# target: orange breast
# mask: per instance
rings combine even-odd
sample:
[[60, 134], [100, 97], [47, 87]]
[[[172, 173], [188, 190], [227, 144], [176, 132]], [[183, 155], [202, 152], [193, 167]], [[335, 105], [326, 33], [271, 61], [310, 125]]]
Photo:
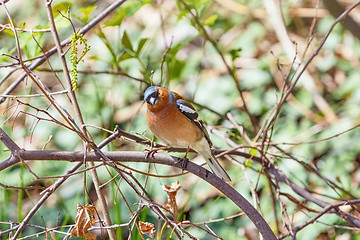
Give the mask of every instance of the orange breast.
[[147, 122], [150, 129], [154, 134], [158, 138], [163, 142], [168, 145], [176, 147], [186, 147], [194, 143], [199, 141], [203, 136], [202, 131], [193, 123], [182, 114], [176, 107], [175, 103], [170, 103], [160, 111], [156, 112], [156, 114], [153, 114], [147, 111]]

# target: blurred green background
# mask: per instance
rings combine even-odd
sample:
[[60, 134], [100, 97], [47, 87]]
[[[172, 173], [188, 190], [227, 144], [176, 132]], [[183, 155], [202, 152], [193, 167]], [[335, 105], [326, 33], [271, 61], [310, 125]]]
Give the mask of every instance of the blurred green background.
[[[155, 85], [169, 87], [193, 102], [201, 117], [211, 126], [218, 126], [218, 130], [237, 144], [245, 146], [244, 151], [260, 157], [260, 152], [250, 148], [250, 143], [240, 137], [239, 132], [225, 116], [229, 112], [256, 146], [261, 146], [264, 135], [259, 135], [280, 99], [284, 83], [290, 83], [297, 70], [297, 61], [306, 62], [336, 19], [317, 1], [283, 1], [281, 6], [288, 36], [298, 56], [294, 64], [277, 32], [282, 27], [274, 25], [274, 15], [281, 19], [280, 11], [272, 14], [264, 2], [231, 0], [223, 1], [177, 1], [165, 0], [161, 1], [128, 1], [84, 36], [87, 40], [90, 50], [78, 65], [78, 79], [79, 89], [76, 93], [85, 123], [111, 130], [117, 125], [124, 130], [153, 139], [146, 125], [145, 108], [142, 97], [152, 78]], [[264, 149], [283, 173], [298, 185], [315, 193], [316, 198], [333, 203], [339, 200], [357, 198], [360, 179], [359, 164], [360, 134], [357, 128], [343, 134], [347, 130], [359, 124], [360, 102], [360, 41], [339, 23], [333, 30], [319, 54], [307, 68], [308, 78], [303, 76], [282, 108], [266, 139], [277, 144]], [[180, 210], [179, 219], [197, 223], [231, 216], [241, 212], [229, 199], [219, 196], [219, 192], [207, 183], [190, 174], [169, 178], [155, 178], [133, 173], [139, 181], [146, 184], [146, 188], [157, 203], [164, 204], [167, 198], [160, 185], [179, 181], [182, 186], [177, 197]], [[25, 149], [82, 150], [83, 144], [77, 135], [52, 122], [38, 120], [24, 111], [45, 118], [44, 114], [19, 103], [13, 97], [0, 105], [2, 127], [20, 147]], [[260, 165], [238, 156], [238, 164], [225, 160], [221, 161], [233, 180], [232, 186], [254, 204], [254, 197], [258, 198], [257, 208], [278, 236], [286, 231], [278, 202], [272, 203], [274, 187], [262, 173]], [[11, 0], [6, 5], [17, 28], [34, 30], [18, 33], [24, 60], [35, 58], [55, 45], [50, 32], [36, 32], [49, 27], [44, 1], [25, 1]], [[77, 203], [84, 203], [84, 191], [83, 174], [70, 177], [46, 202], [29, 223], [50, 228], [74, 223]], [[106, 8], [112, 1], [78, 1], [53, 1], [53, 12], [61, 40], [68, 38], [74, 32], [71, 24], [58, 11], [66, 15], [70, 8], [71, 19], [76, 29], [81, 28]], [[38, 200], [40, 190], [19, 190], [0, 186], [0, 229], [9, 229], [9, 222], [20, 222], [30, 209]], [[343, 228], [347, 223], [335, 215], [327, 214], [297, 233], [297, 239], [359, 239], [356, 231]], [[14, 35], [7, 27], [8, 21], [3, 6], [0, 11], [1, 30], [0, 35], [0, 94], [22, 73], [21, 68], [6, 77], [14, 68], [11, 56], [17, 56]], [[231, 219], [207, 224], [213, 231], [224, 239], [257, 239], [258, 235], [249, 219], [244, 215]], [[306, 209], [283, 194], [288, 194], [309, 207], [321, 211], [319, 207], [305, 201], [283, 183], [279, 187], [282, 202], [292, 226], [298, 226], [317, 213]], [[56, 179], [36, 179], [23, 164], [0, 171], [0, 183], [9, 186], [50, 186]], [[49, 58], [53, 72], [46, 62], [33, 71], [51, 92], [63, 90], [64, 79], [57, 54]], [[131, 214], [111, 181], [105, 187], [113, 223], [120, 224], [128, 221]], [[38, 177], [59, 176], [65, 173], [74, 163], [35, 161], [27, 164]], [[139, 215], [142, 220], [154, 223], [159, 239], [174, 239], [169, 229], [161, 229], [163, 222], [146, 208]], [[103, 150], [144, 151], [144, 146], [119, 139], [106, 146]], [[40, 109], [46, 110], [59, 121], [59, 116], [44, 97], [18, 98]], [[30, 79], [25, 79], [10, 95], [25, 95], [41, 93]], [[125, 182], [119, 185], [134, 212], [137, 208], [138, 198]], [[150, 165], [151, 172], [162, 175], [180, 173], [178, 169], [157, 165]], [[89, 125], [89, 131], [97, 144], [110, 134]], [[188, 231], [199, 239], [217, 239], [197, 227], [189, 227]], [[210, 133], [215, 148], [230, 149], [223, 137]], [[67, 98], [58, 94], [55, 98], [73, 116], [72, 107]], [[112, 178], [105, 168], [98, 168], [99, 179], [103, 184]], [[329, 186], [326, 181], [308, 168], [311, 164], [317, 168], [321, 176], [336, 184], [336, 191]], [[96, 196], [88, 174], [87, 187], [90, 199], [96, 203]], [[147, 172], [150, 164], [131, 163], [130, 167]], [[0, 158], [3, 162], [10, 153], [1, 142]], [[118, 239], [127, 238], [128, 228], [117, 228]], [[21, 237], [37, 233], [39, 229], [27, 227]], [[319, 100], [315, 96], [320, 98], [328, 105], [327, 112], [319, 107]], [[52, 239], [63, 239], [64, 235], [53, 232], [48, 236]], [[256, 126], [244, 112], [244, 100]], [[359, 8], [351, 16], [359, 23]], [[351, 1], [340, 1], [344, 9], [350, 6]], [[140, 234], [134, 229], [132, 239], [141, 239]], [[223, 61], [222, 55], [236, 78], [232, 76]], [[242, 88], [243, 100], [239, 94], [235, 82]], [[313, 85], [312, 91], [307, 87], [310, 81]], [[275, 220], [273, 203], [277, 208]], [[60, 231], [67, 231], [68, 227], [61, 227]], [[79, 54], [84, 45], [78, 45]], [[204, 35], [204, 28], [210, 37]], [[116, 172], [110, 169], [114, 177]], [[201, 159], [194, 160], [201, 164]]]

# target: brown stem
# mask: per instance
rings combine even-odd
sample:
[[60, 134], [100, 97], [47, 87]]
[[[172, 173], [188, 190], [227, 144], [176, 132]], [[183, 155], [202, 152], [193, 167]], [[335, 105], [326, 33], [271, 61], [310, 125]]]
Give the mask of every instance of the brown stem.
[[[28, 213], [21, 223], [16, 227], [16, 232], [14, 235], [13, 239], [17, 239], [16, 238], [20, 233], [24, 227], [25, 227], [32, 217], [44, 203], [56, 189], [62, 185], [67, 179], [70, 175], [70, 174], [75, 172], [76, 170], [82, 166], [82, 162], [79, 162], [69, 170], [67, 172], [64, 176], [56, 181], [45, 193], [41, 198], [35, 205]], [[119, 134], [119, 132], [115, 132], [105, 140], [101, 143], [99, 144], [99, 148], [103, 147], [107, 144], [109, 139], [112, 140], [116, 138]], [[5, 139], [6, 142], [12, 141], [10, 137], [0, 128], [0, 136], [2, 136], [1, 140], [3, 141]], [[10, 147], [12, 145], [6, 145], [8, 146], [11, 150], [13, 154], [17, 152], [20, 148], [14, 142], [11, 149]], [[16, 154], [16, 157], [12, 157], [18, 162], [19, 162], [21, 158]], [[0, 170], [1, 172], [1, 167]]]
[[[102, 20], [115, 10], [127, 0], [118, 0], [114, 2], [103, 11], [99, 14], [91, 21], [89, 23], [79, 30], [79, 34], [84, 34], [88, 32], [90, 30]], [[40, 65], [45, 62], [46, 58], [51, 56], [55, 53], [57, 52], [56, 47], [54, 47], [44, 54], [47, 56], [43, 56], [36, 60], [28, 67], [31, 71], [33, 70]], [[24, 73], [19, 77], [7, 88], [3, 94], [3, 95], [7, 95], [11, 93], [27, 76], [27, 73]], [[68, 38], [61, 42], [61, 46], [63, 47], [68, 44], [70, 43], [71, 37]], [[2, 103], [7, 99], [2, 97], [1, 99], [0, 97], [0, 104]], [[4, 1], [0, 1], [2, 5]], [[7, 2], [6, 0], [5, 3]]]
[[[264, 237], [266, 239], [276, 239], [274, 234], [266, 222], [260, 214], [244, 197], [228, 184], [207, 170], [192, 162], [188, 162], [184, 169], [203, 179], [216, 188], [229, 198], [239, 207], [240, 207], [251, 220]], [[125, 151], [113, 152], [109, 152], [103, 153], [107, 159], [111, 159], [111, 162], [121, 161], [122, 162], [143, 162], [148, 163], [148, 162], [168, 165], [177, 167], [177, 168], [182, 169], [183, 167], [179, 158], [174, 157], [162, 154], [158, 154], [154, 157], [145, 158], [146, 153], [142, 152]], [[78, 152], [54, 151], [45, 150], [39, 151], [33, 150], [20, 150], [19, 155], [23, 160], [52, 160], [59, 161], [57, 160], [74, 161], [83, 161], [84, 152]], [[89, 152], [87, 155], [87, 161], [96, 161], [101, 162], [103, 161], [97, 153], [93, 152]]]
[[[55, 24], [51, 6], [51, 1], [45, 0], [45, 2], [47, 9], [48, 17], [56, 46], [57, 51], [62, 65], [62, 69], [64, 74], [67, 85], [68, 90], [68, 94], [70, 94], [71, 103], [72, 103], [76, 116], [82, 127], [82, 133], [86, 140], [84, 143], [87, 147], [89, 145], [93, 148], [94, 143], [93, 143], [89, 134], [84, 124], [83, 118], [80, 109], [75, 93], [72, 89], [72, 85], [71, 80], [66, 61], [65, 56], [62, 50], [62, 46], [61, 45], [60, 40]], [[92, 178], [93, 182], [102, 210], [103, 217], [105, 222], [106, 226], [110, 226], [112, 225], [108, 207], [105, 197], [101, 192], [99, 179], [93, 162], [89, 162], [89, 166], [92, 168], [91, 173]], [[116, 235], [115, 230], [109, 227], [107, 230], [110, 240], [116, 240]], [[86, 152], [84, 156], [86, 162]]]
[[196, 15], [192, 12], [190, 8], [186, 3], [185, 1], [181, 0], [180, 1], [184, 6], [190, 14], [194, 20], [194, 21], [198, 27], [199, 27], [203, 34], [206, 40], [210, 42], [218, 53], [228, 72], [231, 76], [239, 93], [241, 99], [243, 103], [243, 109], [244, 111], [248, 116], [251, 122], [254, 129], [254, 130], [257, 129], [258, 125], [255, 119], [248, 109], [247, 106], [245, 99], [243, 95], [243, 91], [241, 87], [239, 82], [240, 82], [236, 73], [235, 68], [234, 66], [230, 66], [227, 62], [224, 55], [221, 51], [217, 43], [208, 33], [205, 28], [201, 23]]

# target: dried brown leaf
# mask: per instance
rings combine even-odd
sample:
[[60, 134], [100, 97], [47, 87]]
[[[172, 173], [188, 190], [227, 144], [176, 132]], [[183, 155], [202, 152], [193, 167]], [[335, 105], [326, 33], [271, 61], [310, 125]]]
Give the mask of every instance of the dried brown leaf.
[[146, 235], [150, 237], [151, 238], [155, 238], [155, 234], [156, 230], [154, 228], [154, 224], [146, 222], [139, 221], [139, 225], [141, 233]]
[[175, 215], [177, 214], [178, 210], [178, 208], [176, 200], [176, 195], [181, 186], [179, 183], [179, 181], [174, 182], [176, 183], [172, 183], [170, 187], [166, 185], [162, 185], [163, 190], [167, 193], [168, 197], [166, 204], [165, 203], [164, 208]]
[[84, 238], [88, 240], [95, 240], [97, 236], [98, 235], [88, 232], [89, 228], [94, 225], [95, 221], [95, 207], [89, 204], [86, 204], [85, 207], [84, 207], [78, 203], [77, 210], [77, 215], [75, 219], [75, 225], [74, 229], [72, 229], [70, 238], [74, 237], [80, 237]]

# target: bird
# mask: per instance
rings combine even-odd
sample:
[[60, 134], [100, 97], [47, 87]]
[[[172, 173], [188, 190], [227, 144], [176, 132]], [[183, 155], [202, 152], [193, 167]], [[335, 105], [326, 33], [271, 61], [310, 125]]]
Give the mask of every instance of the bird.
[[[146, 116], [148, 127], [157, 138], [168, 146], [177, 147], [190, 148], [194, 150], [204, 158], [214, 174], [225, 181], [229, 182], [232, 180], [217, 160], [211, 150], [213, 145], [206, 129], [204, 121], [199, 118], [199, 115], [193, 106], [184, 98], [177, 93], [158, 86], [149, 86], [144, 93], [144, 99], [147, 104], [147, 109]], [[184, 158], [186, 160], [186, 154]]]

